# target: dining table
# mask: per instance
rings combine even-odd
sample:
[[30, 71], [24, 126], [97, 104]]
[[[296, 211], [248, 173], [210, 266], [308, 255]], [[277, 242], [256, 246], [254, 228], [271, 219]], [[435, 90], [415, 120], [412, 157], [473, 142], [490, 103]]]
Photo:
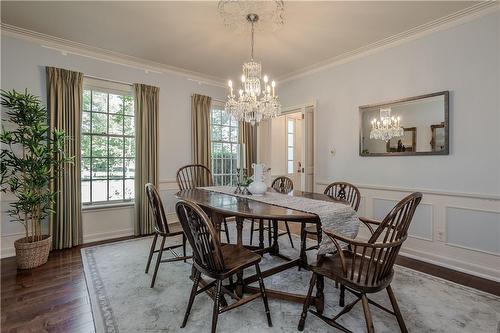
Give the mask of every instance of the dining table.
[[[284, 221], [301, 224], [301, 231], [306, 225], [315, 224], [320, 235], [322, 228], [321, 221], [318, 215], [313, 213], [259, 201], [257, 197], [250, 195], [235, 195], [205, 188], [194, 188], [182, 190], [176, 193], [176, 198], [196, 203], [207, 213], [220, 236], [221, 225], [224, 219], [234, 218], [236, 223], [236, 245], [244, 247], [262, 255], [267, 254], [283, 259], [283, 263], [277, 265], [262, 272], [262, 277], [265, 278], [295, 267], [299, 269], [309, 270], [309, 266], [306, 251], [306, 238], [301, 236], [301, 243], [298, 257], [293, 258], [280, 253], [278, 238], [278, 221]], [[263, 241], [263, 228], [259, 227], [259, 244], [255, 246], [243, 244], [243, 226], [245, 221], [257, 221], [262, 226], [263, 221], [269, 221], [272, 227], [271, 244], [267, 247]], [[258, 293], [260, 288], [249, 285], [258, 281], [256, 273], [245, 277], [242, 272], [238, 272], [236, 282], [231, 281], [227, 288], [233, 289], [235, 294], [240, 297], [245, 293]], [[265, 288], [268, 297], [303, 303], [306, 295]], [[294, 190], [285, 195], [323, 201], [336, 202], [347, 204], [346, 202], [323, 194]], [[323, 281], [320, 277], [317, 282], [317, 290], [313, 303], [319, 313], [323, 313], [324, 305]]]

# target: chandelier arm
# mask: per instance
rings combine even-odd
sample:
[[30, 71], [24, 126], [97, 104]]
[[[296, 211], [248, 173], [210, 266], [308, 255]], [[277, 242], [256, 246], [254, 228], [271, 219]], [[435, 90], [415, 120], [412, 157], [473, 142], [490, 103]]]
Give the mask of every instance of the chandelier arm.
[[251, 61], [255, 60], [254, 59], [254, 21], [252, 21], [251, 24], [252, 24], [251, 31]]

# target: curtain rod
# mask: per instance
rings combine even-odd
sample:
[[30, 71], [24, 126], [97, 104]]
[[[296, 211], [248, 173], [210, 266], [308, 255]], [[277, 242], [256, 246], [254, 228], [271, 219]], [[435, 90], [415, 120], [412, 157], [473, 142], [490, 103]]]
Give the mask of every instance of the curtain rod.
[[133, 86], [133, 84], [125, 82], [114, 80], [103, 78], [95, 76], [89, 75], [84, 75], [84, 77], [105, 81], [113, 83], [124, 84], [124, 85]]

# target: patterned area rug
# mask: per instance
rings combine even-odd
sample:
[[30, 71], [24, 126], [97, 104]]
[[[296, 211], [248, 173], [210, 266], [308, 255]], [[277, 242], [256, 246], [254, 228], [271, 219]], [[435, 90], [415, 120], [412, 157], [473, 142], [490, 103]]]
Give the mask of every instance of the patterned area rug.
[[[188, 323], [184, 329], [180, 328], [192, 284], [189, 278], [191, 264], [181, 262], [161, 264], [154, 290], [149, 287], [153, 269], [147, 274], [143, 273], [152, 238], [143, 238], [81, 249], [84, 267], [97, 333], [139, 332], [156, 333], [176, 332], [199, 333], [210, 331], [213, 302], [206, 294], [200, 294], [195, 300]], [[398, 267], [392, 284], [409, 332], [480, 332], [497, 333], [500, 320], [500, 298], [402, 267]], [[268, 328], [262, 301], [258, 299], [243, 306], [220, 315], [218, 323], [218, 332], [292, 332], [296, 330], [302, 308], [301, 304], [271, 299], [269, 304], [274, 327]], [[266, 287], [285, 291], [306, 293], [311, 273], [293, 268], [264, 280]], [[395, 317], [371, 306], [376, 332], [400, 332]], [[359, 302], [351, 312], [341, 317], [340, 322], [354, 332], [365, 332], [363, 312]], [[331, 282], [325, 281], [325, 314], [329, 316], [341, 311], [338, 305], [338, 291]], [[335, 330], [310, 313], [305, 324], [305, 332], [326, 332]], [[293, 250], [285, 237], [280, 237], [280, 247], [283, 253], [297, 255], [297, 250]], [[282, 260], [265, 255], [261, 264], [261, 268], [271, 267]], [[370, 297], [390, 308], [390, 303], [384, 291]], [[346, 303], [354, 300], [353, 296], [346, 292]], [[295, 245], [300, 244], [296, 238]]]

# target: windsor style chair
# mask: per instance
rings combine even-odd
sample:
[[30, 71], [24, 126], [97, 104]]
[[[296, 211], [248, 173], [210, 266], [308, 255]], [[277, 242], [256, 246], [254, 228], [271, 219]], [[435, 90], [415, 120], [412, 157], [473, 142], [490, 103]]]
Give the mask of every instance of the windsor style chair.
[[[311, 300], [312, 291], [316, 284], [322, 288], [324, 276], [341, 284], [340, 306], [344, 306], [344, 293], [346, 289], [357, 297], [355, 301], [347, 305], [333, 318], [329, 318], [315, 311], [309, 310], [328, 324], [344, 332], [352, 332], [337, 322], [338, 318], [351, 310], [357, 302], [362, 301], [367, 330], [370, 333], [374, 332], [373, 322], [369, 307], [372, 304], [385, 311], [396, 316], [401, 332], [408, 332], [390, 284], [394, 274], [393, 267], [401, 247], [407, 236], [407, 232], [416, 209], [422, 198], [422, 193], [415, 192], [401, 200], [388, 214], [382, 221], [378, 221], [364, 218], [360, 219], [367, 227], [371, 233], [370, 239], [366, 242], [355, 240], [338, 235], [328, 231], [324, 231], [333, 242], [337, 250], [332, 256], [319, 256], [316, 264], [311, 266], [313, 274], [311, 278], [308, 292], [298, 326], [299, 331], [303, 330]], [[367, 294], [379, 292], [384, 289], [387, 291], [393, 310], [389, 309], [367, 298]]]
[[[145, 272], [147, 274], [149, 270], [153, 255], [157, 252], [157, 257], [153, 275], [150, 287], [153, 288], [155, 283], [160, 263], [177, 261], [182, 260], [185, 262], [191, 256], [186, 256], [186, 238], [179, 223], [168, 224], [162, 202], [157, 190], [153, 184], [149, 183], [144, 186], [148, 200], [149, 205], [153, 213], [155, 234], [153, 240], [150, 250], [146, 267]], [[165, 247], [165, 242], [168, 237], [173, 237], [182, 235], [182, 244]], [[163, 251], [170, 251], [175, 258], [166, 259], [162, 260]], [[174, 250], [175, 249], [182, 246], [183, 256], [179, 256]], [[160, 249], [156, 250], [156, 243], [159, 236], [162, 238]]]
[[[261, 256], [241, 246], [229, 244], [221, 246], [218, 236], [212, 223], [206, 214], [199, 206], [192, 202], [181, 200], [176, 205], [176, 211], [184, 231], [193, 250], [193, 284], [183, 322], [181, 328], [185, 327], [196, 295], [213, 288], [215, 289], [211, 333], [216, 332], [218, 315], [247, 303], [260, 297], [263, 299], [268, 325], [272, 328], [272, 323], [265, 288], [260, 269]], [[259, 285], [260, 293], [255, 293], [245, 297], [240, 297], [221, 284], [223, 281], [251, 266], [255, 267]], [[221, 306], [221, 299], [225, 293], [237, 301], [226, 306]], [[202, 274], [215, 280], [198, 289]]]
[[[211, 171], [203, 165], [199, 164], [192, 164], [181, 167], [177, 172], [177, 183], [180, 190], [193, 189], [192, 188], [213, 186], [214, 185]], [[220, 231], [224, 232], [228, 243], [230, 243], [229, 230], [227, 224], [227, 220], [224, 218], [223, 226]]]
[[[284, 176], [280, 176], [275, 179], [272, 183], [271, 187], [276, 191], [280, 193], [286, 194], [290, 193], [293, 189], [293, 181], [289, 178]], [[255, 231], [259, 231], [259, 236], [263, 234], [260, 230], [261, 228], [268, 231], [269, 242], [271, 242], [272, 224], [268, 220], [266, 224], [263, 220], [259, 220], [259, 224], [257, 228], [254, 227], [255, 221], [256, 220], [252, 219], [251, 225], [250, 242], [251, 246], [253, 242], [253, 235]], [[278, 237], [285, 235], [288, 235], [289, 240], [293, 249], [294, 246], [289, 226], [287, 221], [284, 221], [286, 232], [278, 233]], [[262, 243], [262, 240], [259, 241]]]
[[[350, 204], [353, 209], [357, 211], [359, 207], [361, 197], [359, 189], [355, 186], [349, 183], [345, 182], [335, 182], [327, 186], [323, 193], [333, 198], [343, 200]], [[304, 242], [309, 235], [314, 235], [318, 242], [318, 244], [305, 249], [308, 251], [314, 249], [318, 249], [321, 242], [322, 236], [321, 230], [315, 225], [303, 228], [302, 231], [301, 240]]]

